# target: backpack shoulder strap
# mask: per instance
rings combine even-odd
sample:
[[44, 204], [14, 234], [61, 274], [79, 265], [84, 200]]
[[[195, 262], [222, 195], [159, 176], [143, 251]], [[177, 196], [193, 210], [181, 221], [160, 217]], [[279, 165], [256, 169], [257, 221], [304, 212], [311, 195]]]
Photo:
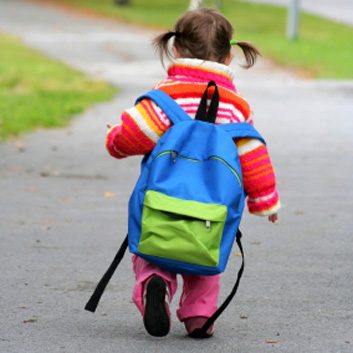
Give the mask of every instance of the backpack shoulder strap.
[[266, 143], [264, 139], [260, 134], [251, 124], [247, 123], [243, 122], [245, 123], [231, 123], [218, 125], [224, 130], [229, 133], [232, 138], [254, 138], [259, 140], [265, 144], [267, 144]]
[[187, 120], [191, 120], [190, 116], [167, 94], [161, 90], [155, 89], [157, 90], [152, 90], [141, 96], [136, 100], [135, 104], [139, 103], [143, 99], [147, 98], [153, 101], [159, 106], [170, 120], [175, 124], [179, 122]]
[[121, 246], [111, 264], [99, 282], [97, 286], [85, 307], [85, 311], [86, 310], [94, 313], [98, 305], [100, 299], [107, 285], [115, 271], [122, 259], [128, 246], [128, 236], [126, 236]]

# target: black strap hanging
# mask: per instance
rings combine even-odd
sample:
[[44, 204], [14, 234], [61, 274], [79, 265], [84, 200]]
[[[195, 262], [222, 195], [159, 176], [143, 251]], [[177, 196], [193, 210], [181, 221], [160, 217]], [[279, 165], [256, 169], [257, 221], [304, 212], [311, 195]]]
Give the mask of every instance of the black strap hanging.
[[[223, 312], [227, 307], [235, 295], [237, 291], [244, 269], [245, 263], [244, 258], [244, 254], [241, 242], [242, 235], [239, 229], [236, 236], [236, 242], [240, 250], [242, 258], [242, 263], [240, 268], [238, 272], [237, 278], [234, 286], [230, 294], [223, 303], [218, 309], [206, 322], [203, 327], [195, 330], [188, 335], [194, 338], [207, 338], [211, 336], [206, 332]], [[125, 253], [128, 246], [128, 236], [126, 236], [119, 250], [108, 269], [99, 282], [94, 292], [85, 306], [85, 310], [92, 312], [96, 312], [95, 311], [98, 305], [100, 299], [105, 289], [116, 269], [120, 263]]]
[[237, 291], [244, 269], [245, 263], [244, 258], [244, 254], [241, 242], [242, 233], [238, 229], [236, 237], [236, 242], [240, 250], [242, 258], [242, 263], [237, 275], [237, 279], [231, 292], [224, 302], [218, 309], [206, 322], [203, 327], [195, 330], [189, 334], [190, 337], [197, 338], [208, 338], [212, 336], [207, 333], [207, 331], [222, 313], [227, 307], [235, 295]]
[[[206, 90], [204, 92], [202, 97], [197, 111], [195, 116], [195, 120], [198, 120], [207, 122], [211, 123], [215, 123], [216, 120], [219, 103], [219, 93], [217, 85], [214, 81], [210, 81], [207, 86]], [[210, 87], [214, 87], [214, 91], [213, 94], [208, 111], [207, 110], [207, 105], [208, 91]]]
[[126, 236], [119, 250], [110, 266], [99, 282], [95, 290], [85, 307], [85, 310], [95, 312], [98, 305], [100, 299], [105, 289], [116, 269], [120, 263], [123, 257], [128, 246], [128, 236]]

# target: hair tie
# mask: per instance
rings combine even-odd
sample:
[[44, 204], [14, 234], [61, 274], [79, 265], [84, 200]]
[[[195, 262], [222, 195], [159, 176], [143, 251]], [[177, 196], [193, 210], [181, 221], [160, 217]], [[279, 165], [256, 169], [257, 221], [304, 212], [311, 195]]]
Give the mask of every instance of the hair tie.
[[179, 37], [182, 36], [182, 33], [178, 31], [171, 31], [169, 32], [171, 36]]
[[229, 42], [231, 46], [233, 45], [237, 45], [238, 43], [235, 39], [231, 39]]

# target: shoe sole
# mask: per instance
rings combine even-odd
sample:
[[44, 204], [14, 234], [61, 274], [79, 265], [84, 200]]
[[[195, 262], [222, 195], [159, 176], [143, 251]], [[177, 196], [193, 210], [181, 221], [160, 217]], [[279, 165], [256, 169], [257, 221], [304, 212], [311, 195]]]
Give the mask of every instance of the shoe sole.
[[148, 333], [153, 336], [157, 337], [161, 337], [165, 336], [169, 333], [170, 327], [170, 321], [169, 314], [167, 309], [165, 300], [166, 294], [166, 284], [162, 278], [156, 276], [149, 281], [147, 285], [146, 296], [145, 310], [143, 319], [145, 328]]

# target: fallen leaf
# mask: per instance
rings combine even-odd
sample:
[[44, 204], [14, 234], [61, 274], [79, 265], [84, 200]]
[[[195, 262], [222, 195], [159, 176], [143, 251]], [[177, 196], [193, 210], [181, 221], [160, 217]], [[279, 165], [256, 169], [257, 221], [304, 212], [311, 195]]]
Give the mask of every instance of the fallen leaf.
[[27, 187], [26, 191], [34, 193], [36, 193], [40, 190], [36, 187], [32, 186], [28, 188]]
[[241, 257], [242, 256], [240, 252], [238, 252], [237, 251], [236, 256]]
[[64, 196], [66, 197], [62, 197], [60, 200], [64, 203], [70, 203], [75, 199], [71, 196]]
[[6, 165], [5, 168], [6, 171], [11, 172], [19, 172], [23, 171], [23, 167], [19, 165]]
[[266, 340], [265, 342], [269, 344], [277, 344], [278, 342], [278, 340]]
[[104, 192], [104, 197], [106, 198], [110, 198], [114, 197], [114, 193], [112, 192], [107, 191], [109, 192]]
[[57, 171], [42, 171], [41, 173], [40, 171], [40, 176], [45, 178], [50, 177], [52, 177], [59, 176], [59, 172]]
[[24, 320], [23, 323], [33, 323], [38, 321], [38, 319], [36, 318], [30, 318], [32, 319]]
[[24, 152], [26, 149], [26, 148], [25, 144], [21, 141], [16, 141], [15, 144], [16, 149], [20, 152]]

